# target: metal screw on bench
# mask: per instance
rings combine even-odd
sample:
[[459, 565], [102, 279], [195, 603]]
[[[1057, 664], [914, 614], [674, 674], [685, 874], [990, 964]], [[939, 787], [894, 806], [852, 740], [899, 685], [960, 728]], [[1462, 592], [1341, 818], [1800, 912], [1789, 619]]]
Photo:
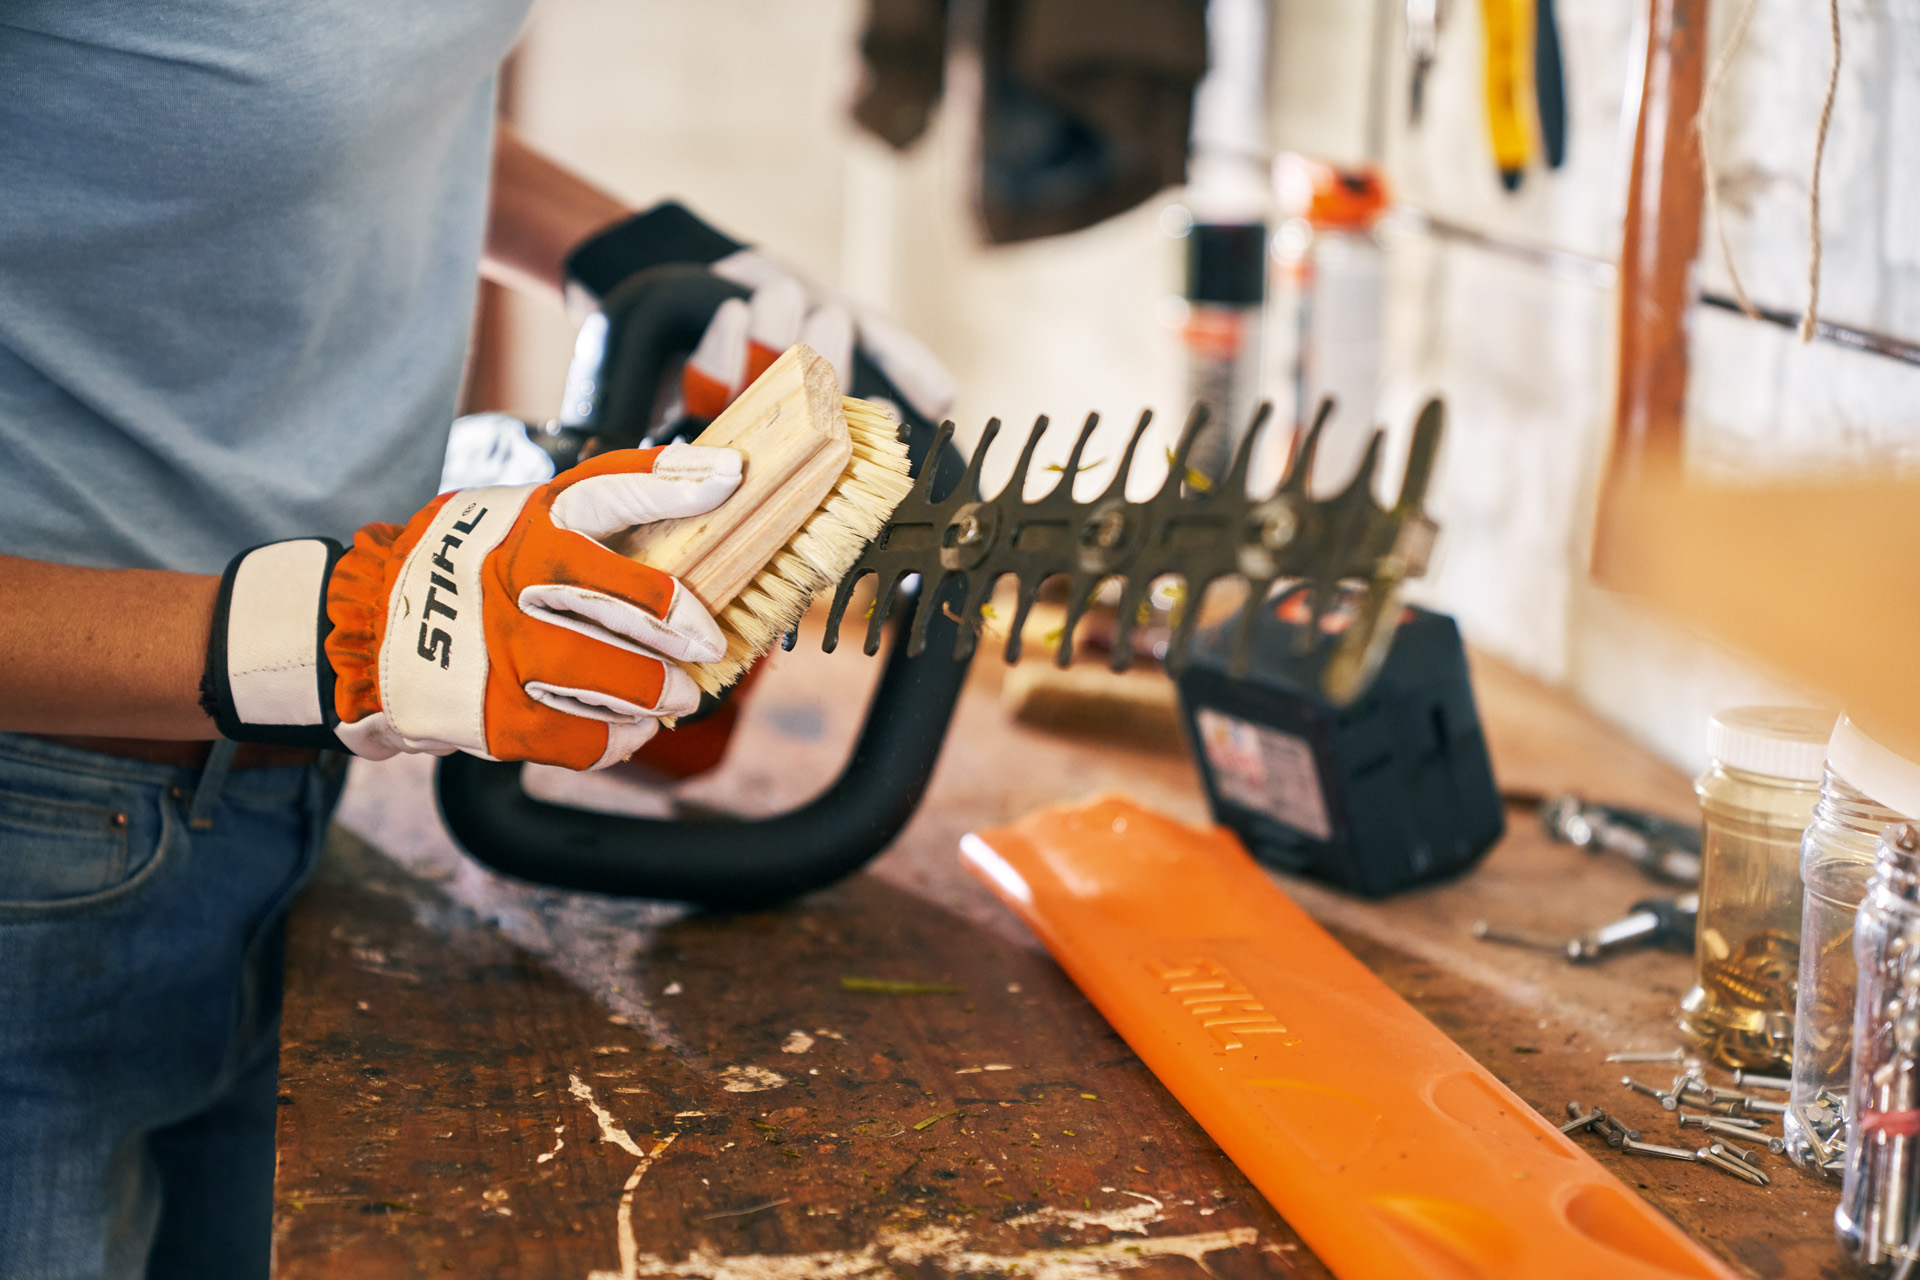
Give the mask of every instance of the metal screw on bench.
[[1628, 1077], [1622, 1076], [1621, 1081], [1622, 1085], [1633, 1092], [1660, 1101], [1665, 1109], [1674, 1110], [1674, 1104], [1668, 1094]]
[[1760, 1140], [1760, 1135], [1753, 1131], [1759, 1126], [1751, 1122], [1742, 1123], [1739, 1119], [1728, 1117], [1692, 1115], [1683, 1114], [1678, 1117], [1680, 1128], [1696, 1127], [1724, 1136], [1750, 1141]]
[[1699, 1157], [1697, 1153], [1683, 1149], [1656, 1144], [1644, 1143], [1630, 1139], [1621, 1144], [1621, 1149], [1629, 1154], [1648, 1155], [1685, 1161], [1697, 1161]]
[[1521, 928], [1506, 926], [1483, 920], [1475, 920], [1471, 926], [1472, 935], [1478, 940], [1557, 953], [1563, 952], [1567, 944], [1561, 939]]
[[1726, 1153], [1720, 1144], [1702, 1148], [1696, 1153], [1699, 1160], [1721, 1169], [1754, 1185], [1768, 1185], [1771, 1181], [1764, 1173]]
[[1736, 1086], [1784, 1092], [1790, 1090], [1792, 1081], [1788, 1078], [1758, 1074], [1736, 1069], [1731, 1074]]
[[1638, 1142], [1641, 1136], [1641, 1131], [1628, 1128], [1614, 1116], [1604, 1116], [1597, 1122], [1609, 1145], [1617, 1149], [1622, 1149], [1627, 1143]]
[[1710, 1145], [1710, 1151], [1714, 1154], [1734, 1160], [1761, 1174], [1763, 1184], [1770, 1181], [1763, 1172], [1758, 1169], [1758, 1153], [1751, 1150], [1722, 1142], [1717, 1142]]
[[1580, 1130], [1588, 1129], [1606, 1118], [1606, 1114], [1602, 1109], [1596, 1108], [1591, 1111], [1583, 1113], [1581, 1109], [1582, 1105], [1575, 1101], [1570, 1101], [1565, 1104], [1566, 1112], [1571, 1119], [1560, 1127], [1560, 1132], [1569, 1135]]
[[1671, 1062], [1679, 1065], [1685, 1061], [1684, 1051], [1676, 1048], [1670, 1052], [1618, 1052], [1607, 1055], [1604, 1061], [1608, 1063], [1629, 1063], [1634, 1064]]

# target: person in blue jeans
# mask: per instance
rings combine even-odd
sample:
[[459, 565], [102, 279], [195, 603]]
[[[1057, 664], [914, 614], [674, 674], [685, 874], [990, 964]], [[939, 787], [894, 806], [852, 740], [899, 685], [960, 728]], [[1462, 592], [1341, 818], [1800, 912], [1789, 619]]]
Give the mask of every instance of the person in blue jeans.
[[[670, 261], [701, 262], [757, 291], [702, 340], [700, 367], [736, 393], [749, 339], [778, 348], [803, 332], [869, 335], [773, 262], [669, 204], [639, 215], [494, 126], [497, 69], [523, 21], [529, 0], [180, 0], [172, 4], [15, 0], [0, 11], [0, 867], [0, 1275], [10, 1280], [263, 1277], [269, 1269], [283, 913], [314, 864], [349, 758], [457, 750], [592, 769], [621, 759], [698, 696], [680, 664], [719, 657], [720, 634], [703, 606], [669, 576], [611, 553], [602, 540], [636, 523], [710, 510], [738, 483], [738, 455], [689, 445], [607, 452], [551, 481], [435, 494], [465, 361], [478, 273], [592, 302], [638, 269]], [[895, 333], [893, 380], [936, 415], [951, 391], [925, 351]]]

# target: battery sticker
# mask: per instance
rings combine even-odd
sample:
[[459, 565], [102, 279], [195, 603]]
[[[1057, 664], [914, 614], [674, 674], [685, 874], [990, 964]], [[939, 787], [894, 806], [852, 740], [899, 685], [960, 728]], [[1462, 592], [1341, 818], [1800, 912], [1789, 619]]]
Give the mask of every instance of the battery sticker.
[[1327, 841], [1332, 835], [1325, 800], [1311, 748], [1305, 739], [1229, 716], [1209, 708], [1200, 708], [1196, 717], [1204, 752], [1221, 799], [1267, 815], [1318, 840]]

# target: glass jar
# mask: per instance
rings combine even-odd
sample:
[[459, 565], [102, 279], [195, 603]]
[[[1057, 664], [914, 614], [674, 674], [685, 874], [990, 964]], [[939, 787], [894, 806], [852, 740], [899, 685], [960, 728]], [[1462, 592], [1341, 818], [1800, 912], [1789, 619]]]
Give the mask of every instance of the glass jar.
[[1858, 972], [1858, 990], [1851, 1041], [1852, 1054], [1843, 1193], [1835, 1214], [1835, 1230], [1841, 1246], [1864, 1273], [1885, 1276], [1920, 1247], [1920, 1221], [1920, 1080], [1916, 1073], [1916, 1054], [1920, 1052], [1920, 829], [1904, 823], [1887, 828], [1878, 845], [1873, 871], [1855, 921], [1853, 950]]
[[1920, 812], [1920, 766], [1897, 756], [1864, 735], [1847, 716], [1842, 716], [1828, 745], [1826, 775], [1813, 820], [1803, 840], [1801, 872], [1804, 891], [1789, 1107], [1783, 1119], [1787, 1155], [1800, 1167], [1838, 1179], [1844, 1167], [1837, 1142], [1844, 1140], [1857, 971], [1853, 951], [1854, 920], [1873, 870], [1878, 839], [1887, 826], [1909, 820], [1912, 814], [1890, 805], [1908, 805]]
[[1834, 722], [1833, 712], [1803, 707], [1741, 707], [1717, 713], [1709, 723], [1710, 766], [1695, 783], [1702, 811], [1701, 869], [1694, 983], [1681, 1002], [1678, 1026], [1693, 1046], [1720, 1066], [1763, 1072], [1779, 1071], [1790, 1059], [1801, 920], [1800, 844], [1819, 797], [1826, 747]]

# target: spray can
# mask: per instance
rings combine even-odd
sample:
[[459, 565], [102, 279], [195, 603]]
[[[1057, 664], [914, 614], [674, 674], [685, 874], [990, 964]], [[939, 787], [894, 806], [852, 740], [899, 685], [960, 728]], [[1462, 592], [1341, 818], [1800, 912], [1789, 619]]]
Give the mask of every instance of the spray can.
[[1207, 405], [1210, 417], [1191, 447], [1187, 462], [1192, 473], [1211, 478], [1221, 477], [1241, 436], [1246, 431], [1260, 395], [1261, 311], [1264, 295], [1266, 228], [1263, 223], [1195, 223], [1188, 236], [1187, 317], [1183, 334], [1188, 356], [1190, 400]]
[[1296, 423], [1309, 421], [1323, 398], [1333, 396], [1337, 406], [1316, 460], [1316, 476], [1343, 477], [1352, 474], [1371, 431], [1382, 374], [1386, 285], [1385, 250], [1376, 232], [1389, 207], [1386, 183], [1372, 168], [1344, 169], [1288, 152], [1275, 159], [1274, 182], [1284, 220], [1273, 238], [1272, 341], [1269, 357], [1272, 385], [1292, 388]]

